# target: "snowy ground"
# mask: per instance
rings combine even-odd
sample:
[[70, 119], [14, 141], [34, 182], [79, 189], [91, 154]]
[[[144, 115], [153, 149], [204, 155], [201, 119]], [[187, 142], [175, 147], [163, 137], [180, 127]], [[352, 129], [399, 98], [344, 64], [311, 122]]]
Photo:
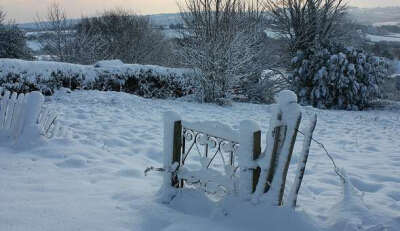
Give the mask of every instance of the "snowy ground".
[[[64, 129], [63, 135], [45, 145], [23, 150], [4, 143], [0, 148], [0, 230], [16, 231], [75, 230], [117, 231], [122, 230], [255, 230], [268, 225], [280, 223], [279, 227], [273, 226], [268, 230], [313, 230], [305, 226], [298, 228], [299, 220], [309, 220], [317, 226], [316, 230], [341, 230], [400, 231], [400, 110], [358, 112], [336, 111], [326, 111], [305, 107], [303, 117], [307, 121], [314, 112], [320, 116], [314, 137], [322, 142], [335, 158], [339, 166], [345, 168], [358, 193], [363, 196], [343, 200], [343, 189], [338, 177], [334, 174], [331, 164], [318, 145], [313, 144], [303, 186], [300, 193], [298, 215], [283, 209], [268, 210], [244, 208], [245, 214], [236, 213], [232, 217], [210, 216], [210, 206], [198, 195], [187, 194], [169, 206], [158, 202], [157, 195], [162, 179], [156, 172], [145, 177], [143, 172], [147, 166], [160, 166], [162, 162], [162, 112], [174, 110], [187, 120], [217, 120], [238, 128], [240, 120], [249, 119], [257, 121], [265, 132], [268, 128], [270, 105], [235, 104], [230, 108], [176, 101], [144, 99], [123, 93], [88, 91], [77, 91], [70, 94], [60, 93], [48, 99], [47, 106], [57, 111], [60, 115], [59, 120]], [[299, 151], [301, 142], [297, 143], [295, 154]]]

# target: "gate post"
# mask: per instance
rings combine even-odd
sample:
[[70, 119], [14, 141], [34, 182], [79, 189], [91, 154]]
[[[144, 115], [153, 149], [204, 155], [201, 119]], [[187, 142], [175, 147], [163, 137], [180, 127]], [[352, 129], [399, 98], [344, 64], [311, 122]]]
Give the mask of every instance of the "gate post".
[[182, 125], [180, 116], [177, 113], [169, 111], [164, 113], [163, 118], [164, 122], [163, 155], [163, 167], [166, 171], [164, 175], [164, 187], [169, 187], [179, 188], [179, 182], [176, 175], [174, 171], [180, 166], [181, 162]]
[[238, 157], [240, 170], [239, 189], [239, 194], [242, 199], [247, 200], [251, 200], [251, 195], [255, 190], [258, 181], [260, 170], [255, 162], [261, 154], [261, 133], [259, 125], [253, 121], [247, 120], [240, 123], [240, 142], [239, 153]]
[[[253, 160], [255, 161], [260, 157], [261, 153], [261, 131], [258, 131], [253, 133]], [[261, 171], [261, 168], [257, 166], [254, 170], [253, 168], [252, 185], [252, 192], [253, 194], [256, 190]]]

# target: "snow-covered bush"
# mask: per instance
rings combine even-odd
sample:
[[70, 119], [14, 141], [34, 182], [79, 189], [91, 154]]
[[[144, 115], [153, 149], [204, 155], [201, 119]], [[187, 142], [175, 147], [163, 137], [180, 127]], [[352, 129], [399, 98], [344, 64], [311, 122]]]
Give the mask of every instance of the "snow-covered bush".
[[36, 62], [8, 59], [2, 59], [0, 62], [0, 86], [17, 93], [25, 93], [33, 91], [40, 91], [46, 95], [52, 95], [56, 89], [63, 87], [73, 89], [89, 89], [105, 91], [121, 91], [138, 95], [148, 98], [162, 98], [179, 97], [187, 95], [194, 91], [191, 81], [192, 72], [186, 69], [168, 68], [158, 66], [129, 64], [125, 64], [112, 61], [112, 64], [108, 65], [108, 60], [94, 65], [81, 65], [65, 63], [36, 61]]
[[296, 91], [302, 104], [311, 105], [320, 108], [346, 109], [349, 110], [361, 110], [366, 108], [371, 101], [381, 96], [381, 92], [380, 87], [384, 78], [388, 75], [388, 64], [383, 58], [375, 57], [353, 48], [342, 48], [339, 46], [332, 46], [328, 48], [314, 47], [304, 51], [299, 51], [296, 56], [292, 61], [293, 71], [290, 77], [291, 85], [292, 89]]

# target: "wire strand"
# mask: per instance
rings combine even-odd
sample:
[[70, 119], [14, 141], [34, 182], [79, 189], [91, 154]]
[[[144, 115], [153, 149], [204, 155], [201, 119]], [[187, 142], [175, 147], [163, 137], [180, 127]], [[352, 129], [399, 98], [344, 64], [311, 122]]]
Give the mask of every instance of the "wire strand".
[[[332, 164], [334, 168], [335, 173], [340, 177], [343, 183], [346, 183], [345, 177], [341, 174], [340, 170], [337, 166], [335, 162], [333, 157], [332, 156], [327, 150], [324, 144], [315, 139], [311, 136], [311, 140], [318, 144], [325, 152], [328, 157], [332, 163]], [[301, 131], [297, 129], [296, 130], [304, 136], [306, 137], [306, 134], [305, 134]]]

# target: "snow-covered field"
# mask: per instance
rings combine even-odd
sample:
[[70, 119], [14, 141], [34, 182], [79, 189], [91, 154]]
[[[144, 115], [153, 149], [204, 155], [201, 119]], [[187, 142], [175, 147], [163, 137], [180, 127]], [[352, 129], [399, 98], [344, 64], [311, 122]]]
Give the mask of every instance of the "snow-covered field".
[[376, 27], [383, 26], [395, 26], [400, 25], [400, 22], [398, 21], [389, 21], [387, 22], [383, 22], [375, 23], [372, 25]]
[[33, 51], [39, 51], [43, 48], [41, 44], [36, 40], [28, 40], [27, 43], [27, 47], [31, 49]]
[[[0, 230], [14, 231], [79, 230], [91, 231], [148, 230], [267, 230], [322, 230], [353, 231], [357, 230], [380, 231], [400, 231], [400, 110], [353, 112], [320, 110], [308, 107], [302, 108], [304, 120], [309, 120], [315, 112], [319, 119], [314, 137], [323, 143], [335, 159], [339, 167], [344, 168], [356, 190], [348, 197], [343, 198], [343, 188], [323, 150], [313, 143], [304, 181], [299, 197], [297, 215], [287, 209], [270, 209], [262, 207], [242, 206], [226, 217], [213, 210], [214, 205], [195, 193], [180, 194], [170, 205], [159, 203], [157, 194], [163, 178], [157, 172], [145, 177], [143, 172], [147, 166], [162, 166], [162, 112], [173, 110], [189, 121], [216, 120], [238, 129], [240, 120], [250, 119], [257, 121], [265, 132], [268, 128], [272, 106], [235, 103], [232, 107], [221, 107], [213, 105], [191, 103], [174, 100], [159, 100], [145, 99], [132, 95], [114, 92], [78, 91], [67, 93], [61, 91], [47, 99], [46, 105], [59, 113], [59, 121], [63, 129], [58, 136], [44, 145], [22, 149], [3, 142], [0, 147]], [[295, 146], [295, 155], [300, 151], [301, 141]], [[293, 165], [288, 177], [293, 177]], [[294, 156], [292, 165], [298, 159]]]
[[373, 42], [379, 42], [383, 41], [390, 42], [400, 42], [400, 34], [399, 34], [394, 33], [390, 34], [383, 36], [367, 34], [367, 39], [368, 39]]

